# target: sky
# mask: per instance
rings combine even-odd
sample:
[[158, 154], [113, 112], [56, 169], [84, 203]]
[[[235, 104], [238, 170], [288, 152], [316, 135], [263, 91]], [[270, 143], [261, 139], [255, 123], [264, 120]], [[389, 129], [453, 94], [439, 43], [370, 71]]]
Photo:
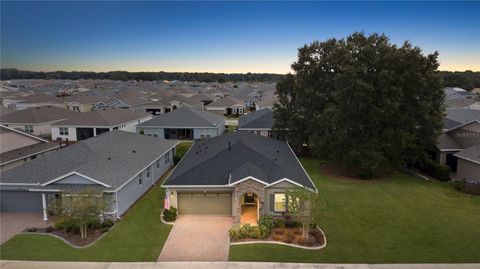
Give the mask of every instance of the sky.
[[368, 33], [384, 33], [390, 37], [392, 43], [401, 44], [407, 40], [420, 47], [425, 54], [439, 52], [440, 70], [460, 71], [467, 70], [480, 71], [480, 2], [127, 2], [123, 1], [113, 2], [1, 2], [1, 19], [0, 64], [2, 68], [14, 68], [37, 71], [108, 71], [119, 70], [134, 71], [213, 72], [236, 73], [249, 72], [286, 73], [291, 72], [291, 64], [296, 60], [298, 48], [314, 41], [345, 37], [356, 31]]

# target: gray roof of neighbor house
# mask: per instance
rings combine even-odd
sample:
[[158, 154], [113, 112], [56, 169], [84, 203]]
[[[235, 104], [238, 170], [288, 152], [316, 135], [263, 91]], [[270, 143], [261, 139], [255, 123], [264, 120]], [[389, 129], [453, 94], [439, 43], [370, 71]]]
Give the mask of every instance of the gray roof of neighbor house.
[[470, 147], [455, 154], [453, 155], [459, 158], [464, 159], [480, 164], [480, 144], [478, 144]]
[[113, 126], [135, 120], [150, 116], [152, 115], [146, 112], [134, 111], [126, 109], [116, 108], [111, 108], [109, 109], [105, 109], [95, 110], [87, 112], [81, 113], [77, 112], [64, 120], [58, 122], [53, 125], [60, 126]]
[[42, 152], [55, 149], [60, 147], [61, 146], [57, 143], [53, 142], [39, 142], [39, 143], [12, 150], [6, 152], [0, 153], [0, 164], [8, 163], [9, 162], [29, 156]]
[[157, 158], [176, 145], [178, 141], [160, 139], [148, 136], [116, 130], [114, 130], [63, 148], [53, 153], [26, 163], [19, 167], [3, 172], [0, 178], [0, 183], [19, 183], [42, 184], [70, 173], [76, 172], [111, 186], [106, 189], [114, 190], [126, 182], [157, 159]]
[[447, 133], [442, 133], [438, 139], [438, 141], [436, 147], [440, 150], [446, 151], [451, 150], [455, 151], [463, 149], [463, 147], [453, 138]]
[[447, 112], [445, 118], [454, 121], [461, 123], [461, 124], [473, 121], [474, 120], [480, 120], [480, 110], [469, 109], [455, 108], [456, 109], [452, 108], [451, 109], [447, 109], [446, 112]]
[[40, 107], [33, 107], [22, 110], [17, 111], [5, 115], [1, 115], [0, 122], [5, 123], [28, 123], [35, 124], [56, 121], [64, 119], [79, 113], [74, 112], [70, 110], [56, 107], [46, 106]]
[[219, 99], [215, 101], [208, 105], [206, 106], [209, 107], [231, 107], [236, 105], [245, 106], [244, 101], [239, 100], [231, 97], [224, 97], [226, 98]]
[[228, 133], [209, 139], [196, 141], [168, 178], [163, 184], [167, 186], [188, 185], [228, 185], [249, 176], [254, 177], [269, 184], [286, 178], [311, 189], [316, 189], [309, 177], [286, 142], [257, 135], [245, 132], [236, 132], [234, 133]]
[[443, 128], [446, 129], [450, 129], [458, 126], [462, 124], [462, 123], [452, 120], [448, 119], [449, 118], [444, 118], [443, 121]]
[[247, 114], [240, 116], [238, 122], [238, 128], [241, 129], [243, 128], [248, 129], [271, 129], [273, 124], [273, 113], [270, 109], [266, 108], [260, 110], [251, 112]]
[[187, 106], [183, 106], [179, 108], [168, 113], [157, 116], [150, 120], [137, 125], [137, 127], [200, 127], [198, 128], [207, 127], [217, 127], [226, 123], [224, 117], [208, 112], [198, 110]]

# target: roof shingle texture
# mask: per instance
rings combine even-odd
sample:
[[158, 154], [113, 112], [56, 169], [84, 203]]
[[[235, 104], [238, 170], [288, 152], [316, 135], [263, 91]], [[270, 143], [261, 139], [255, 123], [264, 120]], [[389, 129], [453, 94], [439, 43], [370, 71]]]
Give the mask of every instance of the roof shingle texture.
[[265, 182], [270, 183], [286, 178], [312, 189], [316, 189], [312, 183], [286, 142], [274, 139], [267, 138], [257, 135], [245, 132], [236, 132], [234, 133], [227, 133], [220, 136], [205, 140], [196, 141], [169, 177], [164, 183], [164, 185], [228, 185], [249, 176], [254, 177]]
[[121, 109], [115, 109], [95, 110], [83, 113], [77, 112], [71, 116], [66, 119], [56, 123], [55, 125], [59, 125], [88, 126], [112, 126], [128, 122], [134, 120], [141, 119], [152, 115], [146, 112], [127, 110], [129, 109]]
[[207, 127], [215, 127], [226, 124], [224, 117], [209, 112], [203, 111], [198, 110], [187, 106], [183, 106], [171, 112], [157, 116], [136, 126], [141, 127], [200, 127], [198, 128]]
[[32, 123], [32, 124], [49, 122], [61, 120], [73, 116], [77, 113], [70, 110], [56, 107], [44, 106], [40, 107], [35, 107], [29, 108], [22, 110], [17, 111], [1, 116], [1, 123]]
[[270, 129], [272, 128], [273, 120], [273, 112], [269, 109], [267, 108], [259, 110], [240, 116], [238, 122], [238, 128], [255, 128]]
[[177, 141], [173, 140], [166, 140], [143, 135], [114, 130], [88, 139], [63, 148], [53, 153], [31, 161], [19, 167], [3, 172], [0, 179], [0, 183], [44, 183], [66, 174], [73, 172], [77, 172], [111, 186], [110, 189], [114, 189], [126, 182], [149, 164], [162, 155], [169, 149], [176, 145]]

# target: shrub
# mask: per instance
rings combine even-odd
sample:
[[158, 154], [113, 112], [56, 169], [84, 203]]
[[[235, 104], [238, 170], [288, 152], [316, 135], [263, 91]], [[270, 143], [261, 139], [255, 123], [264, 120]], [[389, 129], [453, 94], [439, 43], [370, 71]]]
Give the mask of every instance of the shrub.
[[100, 219], [93, 219], [89, 221], [87, 225], [88, 229], [95, 230], [100, 229], [102, 226], [102, 221], [101, 223]]
[[289, 221], [285, 221], [285, 227], [288, 228], [297, 228], [302, 226], [300, 222], [293, 220], [287, 220]]
[[165, 209], [163, 215], [164, 220], [170, 222], [172, 222], [176, 220], [177, 214], [177, 209], [173, 207], [170, 207], [170, 210]]
[[35, 232], [38, 230], [35, 228], [29, 228], [28, 227], [27, 232]]
[[274, 226], [277, 228], [285, 228], [285, 220], [282, 218], [278, 218], [274, 220]]
[[270, 216], [262, 216], [259, 221], [260, 237], [260, 238], [264, 238], [268, 237], [269, 234], [270, 236], [273, 226], [273, 218]]
[[242, 226], [238, 225], [234, 225], [229, 231], [229, 235], [231, 240], [234, 241], [245, 238], [257, 239], [264, 238], [260, 228], [257, 226], [251, 226], [250, 224], [246, 224]]
[[99, 230], [103, 233], [104, 233], [108, 231], [111, 226], [109, 227], [103, 227]]
[[240, 233], [241, 226], [237, 224], [236, 223], [229, 231], [229, 236], [231, 240], [232, 241], [236, 241], [240, 239], [241, 238]]
[[450, 180], [450, 176], [451, 170], [449, 166], [441, 164], [439, 164], [432, 160], [427, 160], [424, 165], [419, 168], [430, 176], [431, 176], [438, 180], [443, 181], [448, 181]]
[[101, 228], [104, 229], [102, 228], [107, 228], [107, 230], [114, 225], [114, 221], [111, 219], [105, 219], [102, 223]]
[[53, 227], [49, 226], [50, 227], [45, 228], [45, 232], [48, 233], [54, 232], [52, 231], [54, 230]]

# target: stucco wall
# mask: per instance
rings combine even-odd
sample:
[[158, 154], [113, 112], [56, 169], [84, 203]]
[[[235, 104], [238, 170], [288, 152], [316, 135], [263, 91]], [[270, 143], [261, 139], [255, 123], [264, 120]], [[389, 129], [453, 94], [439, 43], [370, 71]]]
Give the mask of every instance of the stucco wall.
[[281, 182], [266, 189], [265, 190], [265, 202], [266, 206], [265, 209], [266, 214], [277, 215], [281, 215], [281, 213], [279, 212], [275, 212], [273, 209], [273, 195], [276, 193], [285, 193], [290, 189], [295, 187], [294, 185], [288, 182]]
[[59, 138], [63, 141], [66, 141], [67, 138], [70, 141], [77, 141], [76, 130], [76, 128], [74, 127], [64, 127], [67, 128], [68, 128], [68, 135], [60, 135], [60, 127], [64, 128], [63, 127], [64, 126], [52, 126], [51, 131], [52, 136], [52, 140], [55, 141]]
[[9, 131], [1, 134], [0, 153], [2, 153], [16, 149], [22, 148], [31, 145], [39, 143], [42, 143], [37, 139], [35, 139], [31, 137], [17, 133], [13, 131]]

